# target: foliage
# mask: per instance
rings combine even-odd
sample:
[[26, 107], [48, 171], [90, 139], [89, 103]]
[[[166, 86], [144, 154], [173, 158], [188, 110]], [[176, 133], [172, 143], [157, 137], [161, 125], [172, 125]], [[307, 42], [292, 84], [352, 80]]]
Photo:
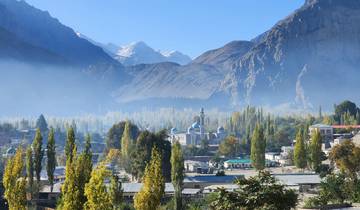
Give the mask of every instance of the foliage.
[[259, 175], [245, 179], [237, 179], [235, 183], [239, 185], [239, 189], [230, 193], [224, 189], [220, 189], [217, 193], [217, 199], [211, 203], [211, 209], [216, 210], [243, 210], [266, 209], [276, 209], [289, 210], [295, 207], [297, 203], [298, 195], [292, 190], [286, 189], [284, 185], [278, 183], [278, 181], [268, 172], [263, 171], [259, 171]]
[[74, 145], [73, 150], [73, 152], [67, 154], [72, 155], [72, 157], [68, 157], [67, 162], [66, 160], [65, 179], [64, 183], [62, 186], [62, 195], [61, 200], [58, 206], [59, 209], [64, 210], [80, 210], [83, 208], [83, 204], [80, 197], [82, 196], [80, 191], [79, 189], [77, 176], [76, 169], [76, 154], [77, 150], [76, 145]]
[[74, 156], [73, 151], [74, 153], [75, 143], [75, 132], [73, 127], [71, 126], [67, 131], [67, 138], [65, 146], [65, 150], [66, 160], [70, 160], [71, 163]]
[[[112, 148], [117, 149], [121, 149], [121, 141], [125, 127], [127, 121], [123, 121], [113, 125], [108, 132], [106, 141], [107, 147], [108, 150]], [[130, 131], [130, 135], [131, 133], [130, 139], [134, 139], [133, 140], [137, 139], [138, 136], [140, 132], [139, 131], [138, 127], [130, 122], [127, 123], [129, 123]]]
[[360, 147], [356, 147], [354, 143], [349, 140], [348, 140], [340, 144], [336, 145], [331, 151], [329, 155], [329, 159], [342, 171], [348, 175], [353, 178], [357, 178], [357, 173], [360, 172]]
[[143, 186], [139, 193], [136, 194], [134, 198], [134, 205], [135, 209], [140, 210], [152, 210], [157, 209], [160, 205], [161, 199], [164, 194], [165, 186], [165, 181], [161, 171], [162, 165], [162, 159], [161, 154], [157, 147], [153, 147], [152, 149], [150, 162], [146, 165], [145, 173], [143, 179]]
[[112, 210], [113, 208], [111, 194], [110, 194], [108, 189], [105, 184], [105, 179], [109, 178], [111, 174], [111, 172], [107, 170], [106, 170], [105, 166], [102, 165], [92, 171], [91, 176], [89, 183], [86, 184], [85, 189], [85, 194], [87, 198], [87, 200], [85, 204], [84, 205], [84, 209], [91, 210]]
[[32, 145], [34, 152], [34, 166], [36, 178], [38, 183], [40, 182], [40, 176], [42, 168], [42, 161], [44, 153], [44, 151], [42, 148], [42, 141], [43, 139], [39, 127], [36, 131], [36, 134]]
[[27, 150], [26, 151], [26, 172], [28, 184], [28, 190], [32, 197], [33, 192], [33, 188], [34, 172], [33, 158], [33, 154], [31, 146], [28, 146]]
[[251, 141], [251, 162], [254, 168], [258, 169], [256, 170], [261, 170], [265, 168], [265, 151], [266, 143], [264, 135], [262, 126], [258, 124], [257, 124], [253, 133], [253, 135]]
[[300, 128], [296, 136], [296, 142], [294, 150], [294, 162], [296, 167], [299, 168], [303, 169], [306, 168], [307, 164], [307, 160], [306, 153], [305, 144], [303, 134], [303, 132]]
[[131, 138], [131, 126], [129, 121], [128, 120], [125, 124], [125, 126], [121, 140], [121, 153], [122, 157], [127, 158], [128, 158], [129, 154], [129, 148], [130, 148], [133, 141]]
[[323, 152], [322, 151], [322, 138], [320, 132], [321, 131], [315, 130], [312, 135], [311, 137], [310, 150], [310, 158], [311, 168], [317, 171], [321, 165]]
[[26, 180], [22, 176], [23, 164], [22, 149], [19, 147], [14, 157], [11, 157], [7, 162], [4, 173], [3, 179], [3, 183], [5, 190], [4, 196], [8, 203], [10, 210], [26, 210]]
[[113, 204], [114, 209], [120, 209], [123, 205], [123, 193], [122, 184], [120, 181], [118, 176], [114, 175], [111, 178], [111, 182], [109, 192], [111, 200], [112, 206]]
[[173, 185], [175, 189], [174, 198], [174, 209], [177, 210], [181, 210], [182, 208], [182, 194], [184, 175], [184, 169], [185, 171], [184, 162], [184, 158], [182, 152], [181, 146], [179, 142], [175, 142], [172, 147], [171, 156], [171, 177]]
[[162, 162], [162, 173], [164, 177], [167, 182], [171, 181], [171, 165], [170, 161], [171, 157], [171, 143], [167, 139], [167, 132], [164, 130], [155, 134], [148, 131], [145, 131], [140, 134], [137, 140], [135, 148], [132, 153], [131, 158], [131, 172], [133, 176], [140, 180], [143, 176], [145, 170], [146, 164], [150, 161], [152, 149], [156, 146], [161, 154]]
[[54, 173], [56, 166], [57, 162], [56, 161], [56, 146], [55, 141], [54, 130], [52, 127], [48, 135], [47, 150], [47, 164], [46, 168], [47, 172], [48, 180], [50, 184], [51, 188], [51, 192], [53, 191], [54, 179]]
[[342, 173], [333, 174], [327, 175], [325, 179], [321, 182], [320, 187], [319, 194], [306, 200], [304, 206], [308, 208], [318, 208], [330, 204], [343, 204], [348, 201], [352, 202], [352, 199], [354, 192], [351, 182], [346, 176], [346, 175]]
[[343, 115], [348, 114], [348, 117], [355, 117], [360, 111], [360, 110], [356, 105], [356, 104], [350, 101], [346, 100], [347, 101], [344, 101], [340, 104], [339, 105], [335, 105], [335, 113], [334, 117], [336, 121], [340, 124], [345, 124], [344, 121], [344, 117], [342, 120], [342, 116], [345, 116]]
[[44, 116], [43, 115], [42, 113], [37, 120], [36, 123], [36, 128], [40, 129], [41, 132], [44, 133], [48, 131], [48, 125]]
[[[219, 152], [220, 154], [230, 158], [238, 156], [242, 152], [239, 150], [241, 150], [240, 146], [239, 141], [235, 136], [229, 136], [226, 138], [220, 143], [219, 148]], [[244, 152], [246, 151], [241, 151]]]

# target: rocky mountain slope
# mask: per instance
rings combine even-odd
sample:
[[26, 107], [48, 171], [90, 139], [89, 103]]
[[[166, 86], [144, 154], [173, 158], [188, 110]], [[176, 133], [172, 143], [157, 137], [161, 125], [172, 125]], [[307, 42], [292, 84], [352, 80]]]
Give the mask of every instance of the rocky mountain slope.
[[243, 56], [237, 58], [231, 72], [226, 77], [222, 85], [222, 91], [230, 92], [235, 102], [239, 104], [257, 104], [275, 106], [280, 104], [297, 105], [307, 108], [316, 108], [320, 105], [329, 105], [345, 98], [356, 100], [360, 99], [353, 91], [359, 88], [360, 69], [360, 24], [360, 1], [354, 0], [308, 0], [302, 7], [286, 18], [279, 22], [259, 39], [257, 44]]

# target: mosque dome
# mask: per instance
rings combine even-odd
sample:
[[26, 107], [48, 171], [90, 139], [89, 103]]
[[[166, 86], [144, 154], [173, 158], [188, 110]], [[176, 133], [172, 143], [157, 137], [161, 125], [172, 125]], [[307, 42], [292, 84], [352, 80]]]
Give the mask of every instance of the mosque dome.
[[11, 155], [16, 153], [16, 149], [13, 147], [11, 147], [7, 149], [6, 153], [7, 155]]
[[188, 133], [193, 133], [194, 132], [194, 128], [192, 126], [188, 128]]
[[220, 126], [219, 128], [218, 126], [217, 133], [224, 133], [225, 131], [224, 127], [223, 126]]
[[171, 131], [170, 130], [171, 134], [176, 134], [177, 133], [177, 129], [175, 127], [170, 129], [172, 130]]
[[195, 129], [198, 128], [200, 128], [200, 126], [199, 122], [194, 122], [191, 127]]

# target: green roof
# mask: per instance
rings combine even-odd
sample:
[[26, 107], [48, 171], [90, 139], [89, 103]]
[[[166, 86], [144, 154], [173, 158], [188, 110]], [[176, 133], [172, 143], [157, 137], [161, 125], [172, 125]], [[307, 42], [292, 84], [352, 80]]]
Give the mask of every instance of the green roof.
[[225, 161], [226, 163], [235, 164], [243, 164], [245, 163], [250, 164], [251, 162], [251, 160], [249, 159], [232, 159]]
[[[225, 161], [226, 163], [233, 164], [250, 164], [251, 162], [251, 160], [249, 159], [232, 159]], [[270, 160], [269, 160], [265, 160], [267, 164], [268, 163], [275, 162]]]

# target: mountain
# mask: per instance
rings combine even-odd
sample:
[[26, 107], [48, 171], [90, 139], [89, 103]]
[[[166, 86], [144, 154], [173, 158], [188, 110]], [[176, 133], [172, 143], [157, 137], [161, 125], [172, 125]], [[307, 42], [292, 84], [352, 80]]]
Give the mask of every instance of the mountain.
[[225, 73], [229, 72], [237, 59], [247, 53], [254, 45], [254, 43], [249, 41], [233, 41], [220, 48], [208, 51], [204, 53], [198, 57], [192, 62], [194, 63], [201, 64], [212, 65], [224, 71], [224, 73]]
[[230, 93], [235, 103], [240, 104], [250, 104], [276, 106], [295, 105], [305, 108], [316, 108], [320, 105], [330, 105], [345, 98], [359, 101], [360, 97], [352, 92], [360, 88], [358, 80], [360, 76], [360, 24], [360, 0], [308, 0], [302, 7], [284, 19], [280, 21], [271, 29], [256, 39], [256, 44], [245, 54], [234, 59], [234, 64], [231, 71], [223, 82], [220, 90]]
[[191, 62], [192, 60], [189, 56], [182, 53], [178, 51], [165, 51], [160, 53], [166, 57], [166, 61], [168, 62], [172, 62], [177, 63], [183, 65], [185, 65]]
[[54, 18], [50, 16], [48, 12], [40, 10], [31, 6], [24, 1], [8, 0], [0, 0], [0, 26], [9, 32], [13, 33], [19, 39], [33, 46], [41, 48], [59, 56], [65, 59], [69, 64], [92, 72], [103, 73], [109, 71], [118, 71], [114, 69], [121, 69], [121, 64], [112, 58], [99, 47], [82, 38], [78, 37], [72, 29], [64, 25]]
[[163, 98], [172, 99], [178, 98], [193, 99], [208, 99], [219, 86], [221, 81], [224, 79], [224, 75], [219, 70], [212, 66], [196, 64], [182, 66], [176, 63], [166, 62], [153, 64], [143, 64], [130, 67], [127, 68], [127, 73], [133, 76], [131, 82], [119, 88], [114, 94], [114, 96], [118, 102], [123, 103], [134, 101], [142, 101], [150, 99], [165, 99]]
[[37, 47], [31, 45], [18, 39], [15, 34], [8, 31], [1, 27], [0, 28], [0, 60], [16, 60], [24, 62], [40, 63], [45, 64], [66, 64], [65, 59], [44, 49]]
[[124, 65], [129, 66], [139, 64], [149, 64], [154, 63], [165, 62], [166, 60], [162, 54], [156, 51], [143, 42], [134, 42], [130, 44], [120, 48], [117, 52], [115, 56], [116, 59]]
[[116, 59], [124, 65], [128, 66], [140, 64], [151, 64], [163, 62], [174, 62], [183, 65], [187, 64], [191, 61], [190, 57], [180, 52], [176, 51], [164, 52], [156, 51], [152, 48], [148, 46], [145, 42], [139, 41], [141, 42], [134, 42], [128, 45], [119, 48], [115, 56]]

